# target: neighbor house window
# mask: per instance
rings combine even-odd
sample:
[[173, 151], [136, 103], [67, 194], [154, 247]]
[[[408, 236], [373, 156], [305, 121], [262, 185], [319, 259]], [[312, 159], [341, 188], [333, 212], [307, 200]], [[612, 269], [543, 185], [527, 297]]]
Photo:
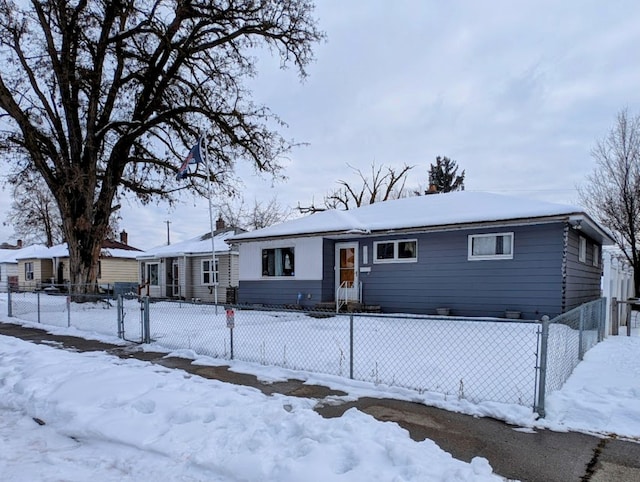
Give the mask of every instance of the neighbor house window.
[[[206, 260], [201, 260], [201, 285], [214, 285], [218, 283], [218, 261], [216, 258], [215, 263], [210, 259]], [[215, 266], [215, 270], [211, 268]]]
[[392, 241], [382, 241], [373, 243], [374, 257], [374, 263], [397, 262], [413, 262], [417, 261], [417, 240], [396, 240]]
[[295, 264], [294, 247], [287, 247], [285, 248], [263, 249], [262, 252], [262, 276], [274, 277], [285, 276], [294, 276], [295, 272]]
[[600, 263], [600, 249], [599, 245], [595, 244], [593, 244], [593, 266], [594, 266], [598, 267]]
[[149, 285], [154, 286], [159, 286], [159, 263], [146, 263], [146, 280]]
[[491, 234], [486, 234], [472, 235], [468, 236], [468, 260], [474, 260], [513, 259], [513, 233], [493, 233]]
[[586, 238], [580, 236], [579, 241], [579, 261], [582, 262], [586, 262], [586, 257], [587, 243]]
[[26, 262], [25, 265], [25, 280], [29, 281], [30, 280], [34, 280], [34, 269], [33, 262]]

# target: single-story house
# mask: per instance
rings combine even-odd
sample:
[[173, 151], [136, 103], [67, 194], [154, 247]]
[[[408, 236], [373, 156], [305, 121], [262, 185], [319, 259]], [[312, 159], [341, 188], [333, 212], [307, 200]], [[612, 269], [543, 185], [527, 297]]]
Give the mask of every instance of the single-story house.
[[[69, 252], [67, 243], [49, 247], [41, 246], [28, 252], [18, 254], [16, 258], [18, 263], [18, 282], [21, 289], [32, 290], [51, 285], [63, 285], [69, 282], [70, 277], [69, 264]], [[102, 244], [101, 254], [98, 263], [98, 274], [97, 281], [100, 286], [106, 289], [111, 289], [115, 283], [138, 283], [138, 267], [136, 258], [142, 251], [127, 244], [128, 238], [127, 233], [123, 231], [120, 236], [120, 241], [114, 240], [105, 240]]]
[[285, 305], [298, 304], [309, 307], [329, 303], [377, 306], [384, 312], [435, 314], [439, 308], [449, 309], [452, 315], [504, 317], [507, 310], [528, 319], [537, 319], [544, 315], [554, 316], [600, 296], [601, 260], [602, 244], [612, 244], [611, 236], [579, 207], [551, 203], [487, 193], [463, 191], [414, 197], [376, 203], [347, 211], [329, 210], [236, 236], [227, 241], [238, 244], [240, 260], [238, 302], [245, 304]]
[[141, 294], [156, 298], [193, 299], [210, 302], [226, 302], [228, 291], [232, 297], [235, 290], [228, 289], [238, 287], [238, 250], [225, 242], [228, 238], [245, 231], [235, 228], [226, 228], [219, 220], [213, 235], [213, 247], [211, 232], [182, 242], [152, 248], [138, 255]]
[[10, 285], [13, 289], [18, 287], [18, 262], [17, 257], [22, 256], [27, 256], [46, 247], [42, 245], [34, 245], [22, 247], [22, 243], [19, 241], [16, 248], [8, 249], [2, 249], [0, 252], [0, 292], [6, 292]]

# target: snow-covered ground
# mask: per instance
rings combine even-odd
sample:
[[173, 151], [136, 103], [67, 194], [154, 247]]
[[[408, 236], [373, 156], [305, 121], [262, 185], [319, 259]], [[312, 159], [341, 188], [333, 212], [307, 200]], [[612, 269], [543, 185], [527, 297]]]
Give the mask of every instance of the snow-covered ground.
[[[458, 461], [429, 441], [415, 442], [395, 423], [383, 423], [352, 409], [339, 419], [324, 420], [312, 410], [315, 401], [282, 396], [266, 396], [256, 390], [207, 380], [135, 360], [123, 360], [100, 353], [74, 353], [0, 336], [0, 473], [5, 481], [164, 480], [205, 481], [254, 480], [346, 480], [448, 480], [453, 481], [498, 480], [485, 459], [477, 458], [470, 464]], [[209, 358], [184, 349], [174, 354], [194, 358], [198, 364], [230, 364], [233, 370], [252, 373], [267, 381], [294, 377], [344, 390], [351, 398], [365, 395], [406, 399], [470, 414], [496, 417], [529, 429], [576, 430], [640, 440], [640, 329], [634, 328], [632, 337], [609, 337], [589, 351], [561, 390], [547, 394], [546, 419], [536, 420], [530, 408], [514, 404], [491, 402], [474, 403], [464, 399], [348, 380], [338, 376], [296, 371], [250, 363]], [[82, 331], [62, 327], [54, 330], [82, 336]], [[93, 333], [91, 337], [113, 342], [114, 337]]]
[[[419, 393], [439, 394], [447, 398], [462, 398], [474, 403], [485, 401], [513, 403], [533, 408], [537, 387], [538, 322], [513, 322], [497, 319], [417, 317], [405, 315], [355, 316], [351, 328], [348, 314], [315, 319], [300, 311], [272, 311], [238, 310], [234, 314], [233, 358], [237, 360], [346, 377], [352, 372], [352, 379], [412, 389]], [[224, 308], [200, 303], [159, 302], [150, 303], [149, 312], [151, 339], [159, 349], [190, 349], [201, 355], [230, 359], [231, 335]], [[112, 336], [118, 333], [116, 303], [71, 303], [67, 309], [66, 297], [32, 293], [16, 293], [12, 295], [13, 318], [62, 327], [71, 326], [85, 332]], [[552, 324], [549, 342], [550, 351], [547, 386], [560, 386], [578, 360], [578, 331], [562, 324]], [[141, 341], [141, 305], [136, 299], [124, 300], [124, 338]], [[597, 339], [596, 331], [583, 332], [583, 339]], [[6, 300], [0, 299], [0, 313], [4, 312]]]

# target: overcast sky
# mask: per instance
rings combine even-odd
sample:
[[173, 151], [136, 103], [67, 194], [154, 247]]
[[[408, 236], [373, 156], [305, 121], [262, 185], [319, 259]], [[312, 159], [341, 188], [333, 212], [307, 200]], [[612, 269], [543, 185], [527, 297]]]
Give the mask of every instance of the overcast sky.
[[[288, 124], [284, 137], [309, 144], [291, 152], [285, 163], [288, 181], [273, 185], [269, 179], [259, 180], [248, 166], [239, 166], [248, 202], [270, 200], [276, 193], [281, 205], [318, 204], [339, 179], [357, 181], [347, 164], [367, 171], [373, 163], [386, 166], [416, 165], [408, 178], [411, 185], [425, 184], [430, 163], [439, 155], [453, 158], [466, 173], [466, 190], [500, 192], [550, 201], [578, 204], [576, 187], [595, 166], [590, 152], [596, 142], [607, 134], [620, 110], [627, 107], [631, 114], [640, 114], [640, 3], [636, 0], [607, 2], [586, 0], [485, 1], [379, 0], [317, 0], [316, 15], [328, 41], [315, 47], [316, 62], [308, 68], [309, 78], [301, 84], [294, 70], [279, 71], [277, 61], [262, 61], [258, 77], [252, 82], [255, 101], [266, 104]], [[144, 249], [166, 243], [166, 220], [170, 220], [172, 243], [206, 232], [210, 224], [207, 199], [186, 198], [178, 207], [124, 205], [120, 226], [129, 232], [129, 244]], [[0, 242], [16, 240], [11, 228], [0, 226]], [[0, 207], [5, 214], [10, 201], [8, 192], [0, 192]]]

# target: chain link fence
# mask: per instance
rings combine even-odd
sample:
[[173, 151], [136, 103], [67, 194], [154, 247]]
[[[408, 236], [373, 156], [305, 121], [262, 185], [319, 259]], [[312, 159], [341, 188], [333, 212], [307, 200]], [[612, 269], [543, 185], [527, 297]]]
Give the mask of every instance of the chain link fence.
[[561, 388], [588, 350], [604, 339], [605, 333], [606, 298], [601, 299], [586, 303], [551, 320], [543, 319], [541, 325], [540, 376], [538, 397], [535, 408], [536, 412], [544, 417], [544, 402], [546, 394]]
[[552, 320], [537, 321], [473, 318], [322, 312], [297, 309], [214, 305], [198, 302], [154, 300], [129, 292], [88, 295], [78, 301], [63, 292], [13, 292], [8, 294], [8, 314], [21, 319], [105, 334], [140, 343], [155, 343], [172, 350], [190, 350], [197, 354], [346, 377], [381, 385], [400, 387], [473, 402], [491, 401], [529, 406], [544, 417], [544, 401], [547, 393], [561, 388], [585, 352], [604, 337], [604, 299], [585, 304]]

